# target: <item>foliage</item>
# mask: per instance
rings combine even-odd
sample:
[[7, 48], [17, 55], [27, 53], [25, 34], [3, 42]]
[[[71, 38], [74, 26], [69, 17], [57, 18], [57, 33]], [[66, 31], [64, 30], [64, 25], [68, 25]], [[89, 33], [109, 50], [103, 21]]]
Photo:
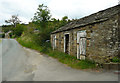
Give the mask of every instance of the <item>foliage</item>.
[[112, 62], [116, 62], [114, 63], [119, 62], [120, 64], [120, 58], [116, 57], [113, 57]]
[[[66, 24], [70, 21], [67, 16], [64, 16], [62, 19], [62, 20], [57, 19], [53, 18], [52, 19], [51, 17], [50, 12], [50, 11], [46, 5], [45, 7], [42, 3], [42, 5], [39, 5], [39, 6], [36, 13], [35, 14], [33, 18], [33, 22], [39, 31], [39, 34], [34, 35], [34, 39], [36, 42], [38, 44], [42, 46], [44, 46], [46, 41], [46, 40], [50, 40], [50, 33], [53, 31]], [[50, 21], [50, 17], [51, 19], [51, 20]]]
[[[12, 25], [2, 26], [2, 32], [6, 33], [10, 31], [13, 33], [9, 33], [11, 39], [12, 38], [18, 37], [22, 35], [23, 31], [27, 30], [26, 25], [18, 24], [17, 23], [16, 27], [10, 26]], [[4, 35], [4, 37], [5, 37], [5, 36]]]
[[12, 30], [13, 27], [10, 25], [3, 25], [2, 28], [2, 32], [8, 33], [6, 32], [9, 32], [11, 30]]
[[5, 36], [5, 34], [3, 32], [1, 35], [0, 33], [0, 38], [4, 38]]
[[36, 13], [35, 13], [33, 18], [32, 21], [38, 24], [40, 24], [39, 30], [41, 28], [43, 30], [42, 28], [46, 28], [47, 23], [51, 17], [50, 12], [50, 11], [46, 5], [45, 7], [42, 3], [42, 5], [39, 5], [39, 6]]
[[50, 30], [48, 24], [51, 17], [50, 12], [50, 11], [46, 5], [45, 7], [42, 3], [42, 5], [39, 5], [39, 6], [36, 13], [35, 12], [34, 16], [32, 20], [33, 22], [36, 26], [39, 31], [39, 34], [34, 35], [34, 40], [35, 40], [37, 44], [42, 45], [44, 45], [45, 41], [51, 38], [49, 37], [50, 35]]
[[16, 38], [17, 37], [21, 36], [23, 32], [25, 29], [26, 28], [22, 25], [19, 24], [11, 30], [13, 30], [13, 36], [14, 34]]
[[68, 23], [68, 19], [69, 20], [67, 16], [64, 16], [60, 22], [59, 18], [58, 20], [54, 18], [53, 17], [50, 21], [51, 16], [50, 13], [50, 11], [46, 5], [45, 7], [42, 3], [42, 5], [39, 5], [39, 6], [36, 13], [35, 14], [32, 20], [34, 25], [36, 26], [39, 31], [39, 33], [34, 35], [34, 39], [37, 44], [43, 46], [45, 45], [46, 40], [50, 40], [50, 33], [54, 30], [55, 30], [64, 25]]
[[21, 22], [18, 17], [18, 15], [12, 15], [10, 19], [9, 20], [5, 20], [6, 23], [11, 23], [11, 26], [12, 24], [15, 28], [17, 23], [18, 24]]
[[71, 21], [68, 19], [68, 16], [66, 16], [62, 17], [60, 28], [62, 26], [63, 26], [69, 22]]
[[10, 38], [12, 38], [13, 33], [9, 33]]
[[2, 31], [6, 33], [10, 31], [12, 31], [12, 33], [9, 33], [9, 34], [11, 38], [16, 37], [22, 36], [21, 35], [24, 30], [24, 26], [22, 24], [18, 24], [21, 22], [18, 17], [18, 15], [12, 15], [10, 19], [9, 20], [5, 20], [6, 23], [10, 23], [12, 25], [4, 25], [2, 26], [3, 30]]

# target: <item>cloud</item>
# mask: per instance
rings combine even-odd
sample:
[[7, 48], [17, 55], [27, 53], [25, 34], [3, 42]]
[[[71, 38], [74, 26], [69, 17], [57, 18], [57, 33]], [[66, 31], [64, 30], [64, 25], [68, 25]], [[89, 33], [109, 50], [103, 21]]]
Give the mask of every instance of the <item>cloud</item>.
[[50, 9], [53, 16], [54, 17], [56, 18], [60, 18], [66, 15], [70, 18], [80, 18], [82, 17], [96, 12], [107, 8], [118, 4], [118, 0], [51, 0], [51, 1], [48, 5], [48, 6]]
[[27, 21], [27, 22], [32, 18], [34, 14], [37, 9], [38, 5], [37, 1], [33, 0], [0, 0], [0, 11], [1, 9], [0, 16], [1, 18], [0, 22], [4, 22], [4, 20], [8, 19], [12, 16], [10, 15], [17, 15], [18, 14], [20, 19], [21, 17], [23, 21]]
[[38, 7], [38, 5], [43, 3], [43, 4], [47, 5], [50, 10], [53, 17], [58, 18], [62, 18], [63, 16], [67, 16], [72, 19], [73, 18], [80, 18], [87, 15], [94, 13], [100, 10], [105, 9], [107, 8], [118, 4], [118, 0], [0, 0], [0, 25], [4, 24], [4, 20], [8, 19], [12, 16], [10, 15], [14, 15], [18, 14], [21, 21], [23, 21], [23, 23], [26, 23], [30, 21], [30, 20], [34, 15], [34, 14], [36, 11]]

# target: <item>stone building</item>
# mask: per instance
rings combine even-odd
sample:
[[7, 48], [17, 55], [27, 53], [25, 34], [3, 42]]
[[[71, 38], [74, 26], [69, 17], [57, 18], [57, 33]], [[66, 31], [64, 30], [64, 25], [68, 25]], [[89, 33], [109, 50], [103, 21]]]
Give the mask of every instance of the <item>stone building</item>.
[[118, 49], [120, 41], [119, 36], [120, 38], [120, 27], [118, 22], [120, 22], [120, 17], [119, 19], [120, 11], [120, 5], [118, 5], [113, 7], [112, 7], [98, 12], [82, 18], [71, 22], [64, 26], [51, 33], [51, 44], [53, 48], [54, 49], [58, 50], [62, 52], [68, 53], [70, 55], [76, 56], [78, 60], [79, 59], [83, 59], [87, 58], [92, 59], [99, 61], [99, 60], [103, 60], [103, 58], [114, 56], [118, 55]]

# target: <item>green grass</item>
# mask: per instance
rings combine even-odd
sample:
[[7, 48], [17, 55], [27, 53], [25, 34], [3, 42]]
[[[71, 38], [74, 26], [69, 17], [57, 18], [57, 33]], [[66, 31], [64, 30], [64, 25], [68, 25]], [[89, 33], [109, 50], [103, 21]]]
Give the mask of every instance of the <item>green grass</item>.
[[69, 66], [73, 68], [82, 69], [86, 69], [93, 68], [97, 67], [95, 65], [95, 62], [88, 60], [79, 60], [75, 58], [77, 57], [69, 55], [62, 52], [56, 51], [51, 51], [49, 54], [49, 56], [51, 56], [57, 59], [61, 62], [68, 65]]
[[0, 44], [2, 41], [2, 39], [0, 39]]
[[33, 49], [41, 51], [43, 49], [34, 43], [30, 41], [21, 40], [21, 38], [17, 38], [17, 40], [22, 46]]
[[28, 41], [23, 40], [20, 38], [18, 38], [17, 41], [23, 46], [29, 48], [34, 49], [38, 51], [46, 54], [52, 57], [57, 59], [64, 64], [65, 64], [73, 68], [82, 69], [91, 69], [96, 68], [96, 66], [95, 62], [88, 60], [79, 60], [75, 58], [77, 57], [69, 55], [62, 52], [56, 51], [57, 50], [54, 51], [50, 48], [46, 47], [42, 47], [38, 45], [35, 44], [35, 43]]

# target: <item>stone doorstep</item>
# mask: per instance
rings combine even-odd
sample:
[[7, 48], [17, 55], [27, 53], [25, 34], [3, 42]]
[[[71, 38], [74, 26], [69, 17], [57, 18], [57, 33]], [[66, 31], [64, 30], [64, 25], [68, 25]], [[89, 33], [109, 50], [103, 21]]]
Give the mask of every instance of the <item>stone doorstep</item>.
[[114, 74], [119, 74], [120, 76], [120, 71], [114, 71]]
[[[103, 69], [108, 70], [116, 70], [120, 71], [120, 63], [106, 63], [104, 64], [103, 65]], [[119, 73], [119, 72], [118, 71], [118, 73]]]

